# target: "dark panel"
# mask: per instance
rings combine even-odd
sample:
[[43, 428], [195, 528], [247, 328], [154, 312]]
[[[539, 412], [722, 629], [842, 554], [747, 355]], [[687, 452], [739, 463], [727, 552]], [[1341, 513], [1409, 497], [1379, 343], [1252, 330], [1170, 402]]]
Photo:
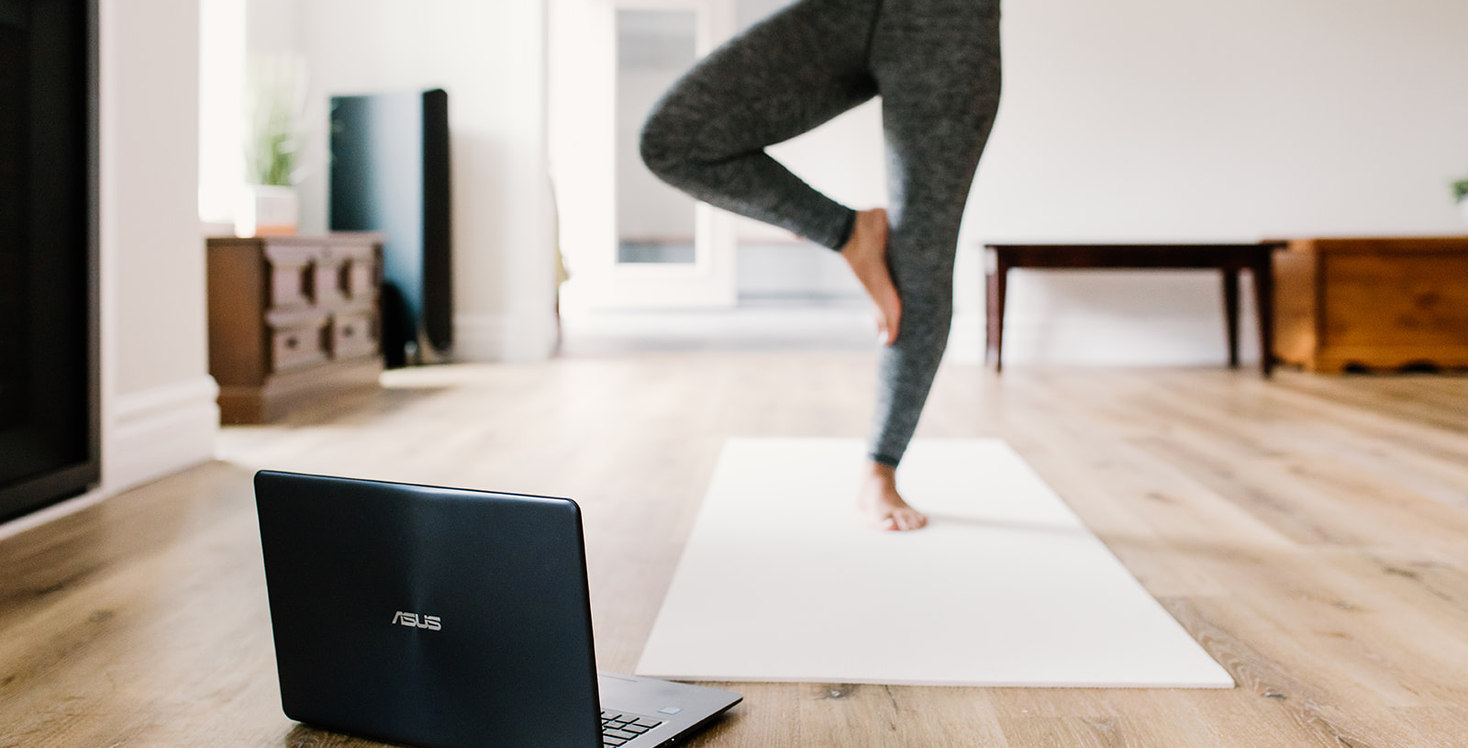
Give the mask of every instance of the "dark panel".
[[95, 237], [95, 4], [50, 0], [22, 3], [0, 2], [0, 398], [0, 521], [84, 490], [98, 475]]
[[446, 93], [436, 91], [332, 97], [331, 108], [330, 228], [335, 231], [375, 231], [384, 236], [383, 340], [384, 359], [388, 366], [400, 366], [419, 359], [447, 357], [452, 343], [451, 210], [449, 195], [449, 155]]
[[451, 205], [450, 161], [447, 94], [442, 90], [433, 90], [423, 93], [423, 168], [424, 256], [423, 260], [425, 308], [424, 325], [427, 338], [436, 350], [447, 352], [452, 346]]
[[[0, 289], [0, 439], [9, 431], [23, 426], [28, 420], [24, 390], [28, 385], [25, 356], [12, 354], [29, 348], [29, 332], [25, 320], [30, 297], [27, 254], [29, 225], [25, 218], [29, 210], [29, 195], [24, 186], [29, 181], [29, 88], [30, 48], [28, 12], [12, 3], [0, 4], [0, 197]], [[4, 481], [8, 467], [0, 464], [0, 481]]]

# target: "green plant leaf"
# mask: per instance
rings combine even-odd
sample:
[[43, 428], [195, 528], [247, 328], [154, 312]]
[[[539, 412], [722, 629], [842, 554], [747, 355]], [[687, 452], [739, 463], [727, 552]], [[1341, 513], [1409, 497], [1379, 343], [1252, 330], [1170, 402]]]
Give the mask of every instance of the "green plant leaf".
[[299, 152], [303, 138], [301, 130], [306, 88], [303, 62], [295, 55], [262, 55], [250, 59], [247, 70], [245, 113], [246, 121], [244, 146], [247, 178], [252, 184], [291, 186], [298, 171]]

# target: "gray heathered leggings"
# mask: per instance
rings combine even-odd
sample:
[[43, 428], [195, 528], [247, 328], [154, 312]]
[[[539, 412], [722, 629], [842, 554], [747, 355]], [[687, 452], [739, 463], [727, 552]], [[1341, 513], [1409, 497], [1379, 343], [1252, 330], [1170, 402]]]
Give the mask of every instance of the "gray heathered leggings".
[[947, 342], [952, 312], [953, 266], [959, 227], [972, 179], [996, 114], [1000, 91], [999, 0], [798, 0], [715, 50], [676, 83], [652, 111], [642, 133], [641, 152], [648, 167], [664, 181], [712, 205], [780, 226], [836, 250], [844, 245], [852, 229], [855, 213], [813, 189], [764, 152], [765, 147], [797, 136], [880, 94], [888, 158], [890, 234], [887, 259], [903, 305], [898, 340], [882, 353], [871, 452], [873, 460], [896, 466], [910, 441]]

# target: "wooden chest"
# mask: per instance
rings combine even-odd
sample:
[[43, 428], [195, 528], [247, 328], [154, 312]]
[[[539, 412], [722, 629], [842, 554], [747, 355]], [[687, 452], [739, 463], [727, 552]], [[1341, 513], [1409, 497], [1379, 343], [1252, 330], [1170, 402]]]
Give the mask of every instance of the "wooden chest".
[[281, 236], [242, 238], [212, 238], [208, 240], [209, 369], [220, 388], [219, 403], [223, 423], [258, 423], [278, 418], [292, 408], [350, 390], [377, 386], [381, 371], [379, 293], [382, 278], [381, 239], [377, 234], [333, 234], [326, 236]]
[[1323, 239], [1292, 240], [1275, 258], [1276, 355], [1284, 363], [1301, 365], [1309, 371], [1394, 370], [1405, 367], [1468, 368], [1468, 240], [1467, 236], [1438, 238]]

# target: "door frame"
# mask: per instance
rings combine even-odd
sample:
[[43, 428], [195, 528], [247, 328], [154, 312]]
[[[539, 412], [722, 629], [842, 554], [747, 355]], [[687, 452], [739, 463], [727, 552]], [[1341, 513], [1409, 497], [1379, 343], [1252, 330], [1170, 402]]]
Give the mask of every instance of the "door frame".
[[561, 248], [568, 264], [577, 304], [590, 309], [643, 308], [714, 308], [735, 306], [737, 295], [735, 217], [699, 201], [695, 207], [694, 234], [695, 260], [691, 263], [619, 263], [616, 184], [617, 12], [623, 10], [692, 10], [696, 15], [695, 55], [702, 57], [733, 35], [737, 27], [734, 0], [551, 0], [549, 29], [548, 122], [552, 180], [555, 186]]

